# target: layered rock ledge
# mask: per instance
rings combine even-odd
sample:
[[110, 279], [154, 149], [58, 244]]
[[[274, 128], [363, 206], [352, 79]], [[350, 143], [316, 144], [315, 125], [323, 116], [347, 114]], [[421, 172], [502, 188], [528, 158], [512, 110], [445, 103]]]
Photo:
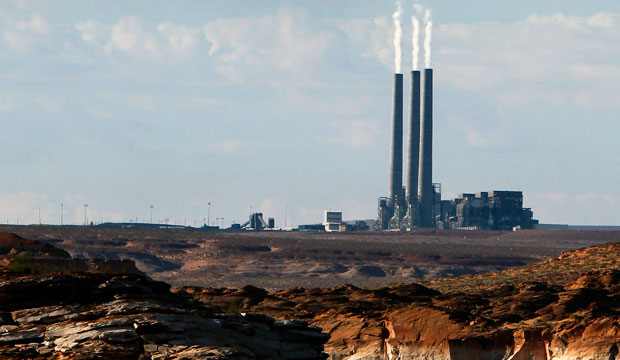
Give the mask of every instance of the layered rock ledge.
[[65, 359], [299, 359], [324, 359], [323, 346], [330, 336], [303, 320], [276, 320], [268, 316], [245, 313], [215, 314], [205, 307], [170, 292], [167, 284], [150, 280], [138, 275], [82, 274], [30, 275], [29, 276], [5, 274], [0, 277], [0, 359], [37, 359], [42, 358]]
[[0, 234], [0, 359], [167, 359], [278, 359], [313, 360], [324, 359], [328, 356], [323, 351], [323, 344], [330, 338], [319, 327], [311, 326], [304, 320], [278, 320], [264, 315], [237, 311], [232, 307], [223, 313], [215, 313], [213, 309], [185, 296], [172, 293], [168, 284], [150, 279], [139, 272], [131, 261], [73, 259], [65, 252], [49, 245], [23, 239], [13, 234]]

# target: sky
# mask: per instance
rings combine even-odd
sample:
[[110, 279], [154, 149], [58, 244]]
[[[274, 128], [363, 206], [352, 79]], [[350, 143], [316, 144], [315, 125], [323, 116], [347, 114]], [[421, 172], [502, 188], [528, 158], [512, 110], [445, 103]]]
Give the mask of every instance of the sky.
[[[152, 210], [153, 221], [189, 225], [242, 223], [253, 210], [276, 219], [276, 226], [321, 223], [324, 210], [341, 210], [345, 219], [376, 218], [377, 197], [387, 195], [388, 182], [392, 84], [395, 62], [393, 13], [397, 2], [369, 0], [265, 1], [218, 0], [190, 1], [1, 0], [0, 13], [0, 223], [60, 223], [62, 210], [64, 224], [113, 221], [149, 221]], [[431, 66], [434, 70], [434, 182], [442, 182], [444, 199], [455, 198], [459, 193], [495, 190], [523, 190], [525, 204], [542, 223], [620, 225], [620, 120], [620, 1], [431, 0], [418, 3], [432, 12]], [[407, 85], [412, 63], [411, 35], [414, 1], [402, 1], [402, 67]]]

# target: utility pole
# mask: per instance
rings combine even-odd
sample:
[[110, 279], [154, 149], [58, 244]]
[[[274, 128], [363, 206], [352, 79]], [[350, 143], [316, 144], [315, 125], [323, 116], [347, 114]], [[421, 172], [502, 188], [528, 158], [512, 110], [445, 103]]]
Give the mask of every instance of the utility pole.
[[61, 211], [60, 224], [62, 227], [63, 223], [63, 219], [64, 205], [65, 204], [61, 203]]
[[39, 225], [41, 225], [41, 210], [39, 206], [38, 208], [38, 213]]
[[84, 204], [84, 226], [88, 225], [87, 224], [87, 210], [88, 204]]

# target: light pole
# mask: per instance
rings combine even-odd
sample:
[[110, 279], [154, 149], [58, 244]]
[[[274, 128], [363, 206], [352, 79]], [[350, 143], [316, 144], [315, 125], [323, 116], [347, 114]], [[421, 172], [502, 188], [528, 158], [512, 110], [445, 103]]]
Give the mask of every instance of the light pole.
[[224, 227], [224, 218], [223, 217], [221, 218], [222, 222], [222, 230]]
[[88, 204], [84, 204], [84, 226], [88, 225], [87, 224], [87, 210]]
[[208, 213], [207, 222], [207, 226], [210, 226], [210, 208], [211, 204], [212, 203], [208, 202]]
[[152, 225], [153, 221], [153, 211], [154, 205], [150, 205], [150, 222]]

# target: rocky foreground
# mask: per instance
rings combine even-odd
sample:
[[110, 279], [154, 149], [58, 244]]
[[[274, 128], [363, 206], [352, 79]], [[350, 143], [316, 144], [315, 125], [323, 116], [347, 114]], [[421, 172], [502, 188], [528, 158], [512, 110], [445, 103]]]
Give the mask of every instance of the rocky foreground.
[[617, 359], [620, 338], [620, 243], [611, 243], [568, 252], [529, 266], [496, 272], [420, 283], [403, 283], [374, 288], [360, 288], [350, 285], [327, 288], [294, 288], [271, 292], [250, 285], [240, 289], [184, 287], [171, 290], [167, 284], [152, 280], [138, 273], [124, 275], [122, 268], [128, 266], [109, 261], [102, 267], [93, 259], [87, 272], [67, 258], [66, 253], [47, 245], [0, 233], [0, 358], [9, 359], [320, 359], [329, 356], [333, 359], [458, 359], [498, 360]]
[[[238, 314], [233, 307], [229, 313], [214, 313], [212, 309], [183, 296], [171, 292], [168, 284], [151, 280], [140, 274], [112, 274], [119, 264], [107, 262], [106, 273], [89, 273], [80, 271], [83, 261], [78, 261], [75, 266], [68, 265], [71, 270], [57, 271], [59, 264], [67, 265], [68, 260], [63, 253], [43, 244], [24, 240], [11, 234], [0, 234], [0, 256], [5, 265], [0, 276], [0, 359], [264, 359], [324, 359], [328, 356], [321, 351], [329, 335], [301, 320], [277, 320], [260, 314]], [[57, 262], [51, 261], [56, 257], [64, 260]]]
[[294, 315], [308, 320], [310, 324], [321, 327], [331, 336], [325, 347], [332, 359], [504, 359], [555, 359], [616, 359], [620, 338], [620, 242], [565, 253], [557, 257], [531, 266], [494, 273], [416, 284], [396, 284], [382, 288], [364, 289], [348, 285], [327, 289], [310, 289], [296, 288], [269, 293], [248, 287], [239, 290], [189, 287], [177, 289], [210, 306], [224, 308], [232, 303], [241, 304], [244, 311], [260, 312], [279, 317]]

